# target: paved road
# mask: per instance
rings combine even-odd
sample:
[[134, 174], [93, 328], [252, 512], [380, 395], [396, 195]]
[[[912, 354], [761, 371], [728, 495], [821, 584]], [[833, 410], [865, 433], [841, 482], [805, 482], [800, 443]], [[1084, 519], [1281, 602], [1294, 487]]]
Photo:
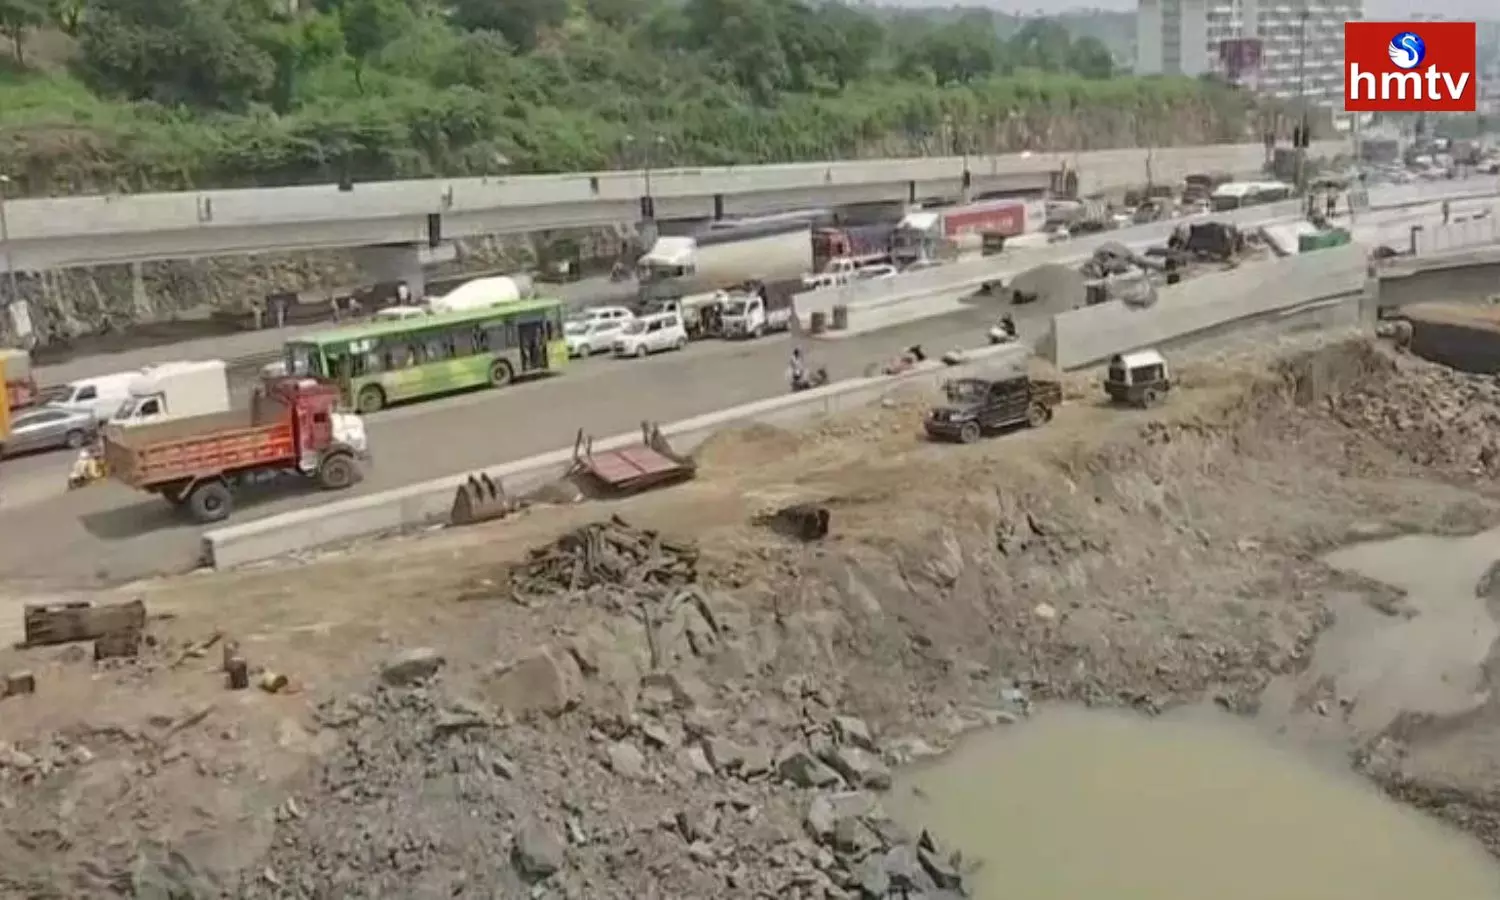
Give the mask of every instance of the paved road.
[[[781, 335], [753, 343], [705, 342], [645, 360], [589, 359], [562, 375], [497, 391], [485, 390], [428, 403], [393, 408], [371, 417], [368, 425], [376, 463], [357, 492], [374, 492], [569, 446], [579, 426], [603, 437], [630, 430], [644, 418], [668, 422], [784, 392], [789, 339]], [[114, 581], [192, 565], [199, 551], [199, 528], [182, 523], [164, 502], [111, 482], [0, 512], [0, 572], [22, 581], [74, 583], [99, 579]], [[868, 364], [892, 356], [914, 342], [933, 352], [978, 344], [993, 317], [988, 308], [975, 310], [836, 342], [819, 342], [809, 353], [837, 379], [860, 375]], [[70, 461], [66, 453], [0, 462], [0, 491], [35, 492], [38, 480], [60, 493]], [[304, 493], [279, 494], [237, 512], [236, 522], [341, 499], [351, 494]], [[1045, 312], [1039, 309], [1022, 326], [1030, 336], [1044, 328]]]

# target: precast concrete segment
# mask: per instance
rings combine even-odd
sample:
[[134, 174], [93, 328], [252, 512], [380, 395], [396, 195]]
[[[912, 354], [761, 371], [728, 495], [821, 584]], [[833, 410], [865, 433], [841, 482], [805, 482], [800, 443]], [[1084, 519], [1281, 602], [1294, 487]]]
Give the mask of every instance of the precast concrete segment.
[[[960, 195], [966, 169], [977, 192], [1044, 184], [1052, 172], [1068, 167], [1083, 172], [1085, 189], [1145, 182], [1148, 170], [1157, 181], [1197, 172], [1258, 170], [1265, 155], [1261, 144], [1177, 148], [811, 163], [766, 166], [716, 167], [362, 183], [343, 191], [336, 185], [16, 200], [6, 203], [11, 256], [19, 270], [30, 271], [128, 261], [387, 244], [419, 243], [478, 234], [608, 225], [640, 219], [642, 197], [654, 198], [657, 218], [731, 216], [826, 203], [850, 203]], [[1345, 152], [1346, 143], [1334, 142], [1315, 148], [1314, 155]]]
[[1364, 297], [1369, 280], [1366, 252], [1359, 246], [1348, 246], [1249, 265], [1230, 271], [1201, 276], [1183, 284], [1159, 289], [1157, 302], [1147, 309], [1132, 308], [1116, 300], [1053, 316], [1052, 334], [1044, 340], [1042, 354], [1064, 371], [1097, 365], [1115, 354], [1164, 345], [1187, 336], [1319, 301], [1337, 301]]
[[[217, 568], [227, 568], [372, 535], [445, 523], [456, 489], [467, 479], [467, 473], [206, 532], [204, 536], [204, 559]], [[967, 362], [953, 367], [932, 360], [899, 375], [852, 379], [796, 394], [762, 400], [665, 425], [661, 430], [678, 452], [690, 453], [715, 432], [756, 423], [784, 427], [801, 426], [818, 417], [841, 413], [869, 405], [899, 389], [935, 389], [946, 379], [1023, 371], [1030, 348], [1015, 346], [986, 348], [969, 353]], [[519, 494], [561, 477], [572, 458], [571, 447], [485, 469], [487, 475], [502, 482], [508, 493]], [[638, 431], [594, 441], [595, 453], [626, 447], [639, 441]]]
[[1390, 314], [1399, 314], [1404, 307], [1437, 301], [1491, 305], [1500, 293], [1500, 245], [1482, 249], [1472, 249], [1450, 254], [1414, 260], [1400, 260], [1397, 265], [1379, 267], [1380, 287], [1379, 301], [1381, 308]]

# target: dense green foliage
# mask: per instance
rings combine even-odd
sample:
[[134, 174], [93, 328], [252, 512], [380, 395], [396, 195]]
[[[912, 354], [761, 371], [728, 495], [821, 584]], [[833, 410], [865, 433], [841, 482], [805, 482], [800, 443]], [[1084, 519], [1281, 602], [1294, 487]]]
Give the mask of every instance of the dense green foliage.
[[[0, 69], [0, 166], [34, 194], [93, 187], [127, 190], [200, 184], [259, 184], [351, 178], [571, 170], [686, 162], [713, 164], [920, 152], [957, 152], [1243, 139], [1249, 101], [1229, 89], [1195, 81], [1120, 77], [1107, 47], [1046, 20], [1033, 20], [1002, 38], [986, 12], [938, 17], [870, 14], [842, 4], [792, 0], [302, 0], [238, 0], [0, 0], [0, 30], [14, 46], [12, 66]], [[55, 59], [37, 60], [42, 45], [59, 50]]]

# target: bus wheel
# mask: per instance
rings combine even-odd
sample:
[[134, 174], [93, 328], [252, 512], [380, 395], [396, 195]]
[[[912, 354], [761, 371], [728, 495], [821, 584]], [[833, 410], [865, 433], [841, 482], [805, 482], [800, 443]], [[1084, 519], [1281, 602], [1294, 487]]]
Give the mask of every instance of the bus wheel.
[[357, 397], [356, 406], [359, 413], [366, 415], [380, 411], [386, 404], [386, 396], [383, 390], [379, 386], [371, 385], [361, 389]]
[[489, 382], [492, 387], [501, 387], [507, 385], [513, 379], [513, 371], [509, 363], [504, 360], [497, 360], [491, 366], [489, 372]]

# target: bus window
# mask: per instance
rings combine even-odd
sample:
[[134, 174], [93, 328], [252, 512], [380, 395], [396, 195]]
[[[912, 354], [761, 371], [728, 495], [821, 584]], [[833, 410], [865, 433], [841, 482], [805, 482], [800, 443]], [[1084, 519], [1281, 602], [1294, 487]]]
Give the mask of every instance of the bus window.
[[514, 345], [510, 333], [510, 327], [503, 325], [493, 325], [487, 331], [487, 348], [489, 352], [500, 352]]
[[489, 332], [479, 326], [475, 326], [472, 333], [472, 342], [477, 353], [484, 353], [490, 351], [490, 339]]
[[456, 358], [471, 356], [475, 351], [473, 344], [475, 334], [468, 330], [456, 330], [449, 335], [448, 339], [452, 356]]
[[448, 351], [447, 343], [444, 338], [435, 336], [427, 339], [423, 345], [424, 362], [437, 362], [449, 358], [451, 354]]

